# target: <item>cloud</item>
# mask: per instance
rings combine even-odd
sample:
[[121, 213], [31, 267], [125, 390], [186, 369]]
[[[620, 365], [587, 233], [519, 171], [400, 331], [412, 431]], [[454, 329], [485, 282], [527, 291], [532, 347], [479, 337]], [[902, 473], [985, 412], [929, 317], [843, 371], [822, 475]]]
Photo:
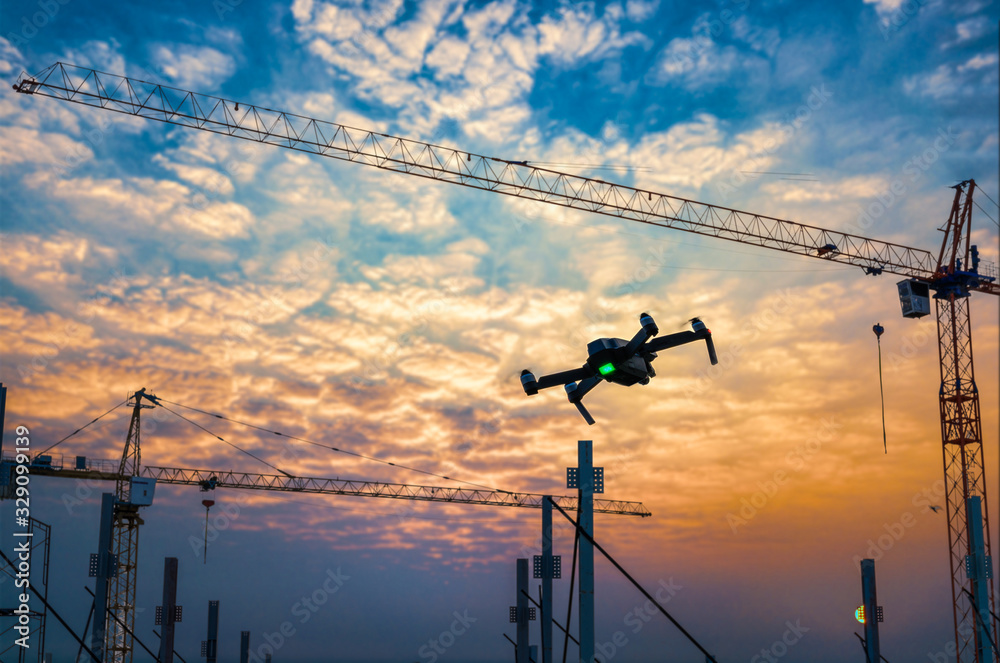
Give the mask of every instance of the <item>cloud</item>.
[[[402, 131], [422, 136], [432, 135], [445, 121], [454, 120], [468, 137], [488, 141], [525, 125], [531, 114], [527, 99], [534, 83], [534, 74], [542, 61], [567, 68], [606, 58], [632, 45], [646, 45], [646, 39], [636, 32], [622, 32], [622, 12], [609, 9], [599, 16], [592, 4], [560, 8], [535, 26], [528, 24], [518, 3], [509, 0], [471, 9], [453, 2], [425, 3], [414, 16], [398, 22], [395, 4], [379, 11], [308, 3], [295, 6], [296, 30], [312, 54], [324, 61], [334, 73], [350, 75], [353, 92], [366, 102], [397, 110], [396, 121]], [[433, 73], [433, 80], [418, 75], [425, 67]]]
[[233, 57], [214, 48], [205, 46], [201, 47], [188, 44], [157, 44], [150, 47], [152, 60], [173, 86], [200, 92], [212, 92], [223, 82], [231, 77], [237, 68]]
[[904, 79], [903, 88], [908, 94], [915, 96], [930, 97], [940, 102], [953, 98], [966, 98], [973, 97], [983, 88], [995, 88], [998, 80], [995, 64], [999, 60], [996, 53], [981, 53], [973, 56], [963, 63], [957, 65], [941, 64], [932, 71], [911, 76]]

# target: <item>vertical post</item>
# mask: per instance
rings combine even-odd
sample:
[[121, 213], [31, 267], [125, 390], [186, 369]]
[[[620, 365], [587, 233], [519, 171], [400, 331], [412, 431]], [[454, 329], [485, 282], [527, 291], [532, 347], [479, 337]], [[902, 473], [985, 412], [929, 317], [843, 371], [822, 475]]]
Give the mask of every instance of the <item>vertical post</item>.
[[218, 654], [217, 648], [218, 638], [219, 610], [219, 601], [209, 601], [208, 628], [206, 646], [206, 663], [216, 663]]
[[553, 565], [552, 509], [551, 496], [544, 496], [542, 504], [542, 587], [541, 624], [542, 663], [552, 663], [553, 641], [552, 619], [553, 615], [553, 589], [552, 584], [554, 563]]
[[992, 650], [989, 605], [989, 595], [987, 579], [991, 576], [991, 568], [992, 560], [986, 556], [983, 529], [982, 504], [980, 496], [972, 496], [967, 499], [967, 513], [969, 532], [970, 553], [966, 562], [966, 574], [972, 584], [972, 607], [975, 612], [976, 636], [976, 660], [984, 662], [994, 661], [994, 656]]
[[97, 554], [91, 557], [91, 573], [95, 578], [94, 607], [94, 618], [90, 649], [103, 661], [105, 649], [109, 579], [113, 573], [117, 572], [117, 561], [111, 551], [112, 547], [112, 536], [115, 501], [115, 494], [105, 492], [102, 496], [102, 502], [98, 549]]
[[176, 610], [176, 598], [178, 567], [178, 559], [174, 557], [166, 557], [164, 565], [163, 596], [161, 608], [162, 635], [158, 657], [161, 663], [173, 663], [174, 647], [174, 638]]
[[880, 663], [881, 658], [880, 651], [878, 625], [878, 607], [876, 588], [875, 559], [862, 559], [861, 562], [863, 605], [864, 613], [864, 625], [867, 655], [867, 663]]
[[538, 658], [538, 645], [531, 645], [529, 648], [529, 663], [539, 663]]
[[516, 607], [516, 663], [529, 663], [529, 621], [528, 598], [527, 593], [529, 588], [528, 559], [520, 558], [516, 560], [517, 594]]
[[249, 663], [250, 633], [249, 631], [241, 631], [240, 648], [240, 663]]
[[[585, 537], [581, 537], [579, 543], [579, 622], [580, 656], [581, 663], [594, 663], [595, 643], [594, 621], [595, 617], [594, 586], [594, 565], [593, 546]], [[578, 464], [580, 496], [579, 515], [580, 526], [590, 537], [594, 537], [593, 502], [594, 488], [593, 443], [589, 440], [580, 440], [578, 444]]]

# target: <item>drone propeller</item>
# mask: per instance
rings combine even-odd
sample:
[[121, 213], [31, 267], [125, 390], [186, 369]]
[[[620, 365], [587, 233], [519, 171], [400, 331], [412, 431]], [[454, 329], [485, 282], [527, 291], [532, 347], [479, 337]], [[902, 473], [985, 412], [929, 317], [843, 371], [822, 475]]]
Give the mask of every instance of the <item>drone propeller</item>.
[[682, 329], [692, 325], [697, 322], [702, 322], [702, 316], [695, 316], [688, 319], [681, 323], [678, 327]]

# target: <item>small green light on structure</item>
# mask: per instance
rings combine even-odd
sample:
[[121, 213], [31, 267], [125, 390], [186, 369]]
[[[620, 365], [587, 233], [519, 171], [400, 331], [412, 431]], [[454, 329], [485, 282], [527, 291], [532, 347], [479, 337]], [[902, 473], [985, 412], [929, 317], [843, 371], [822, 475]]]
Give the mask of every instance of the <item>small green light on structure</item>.
[[860, 623], [865, 623], [865, 615], [864, 606], [861, 606], [856, 609], [855, 614], [856, 620]]
[[616, 369], [612, 363], [608, 363], [599, 367], [599, 372], [603, 375], [607, 375], [614, 372]]

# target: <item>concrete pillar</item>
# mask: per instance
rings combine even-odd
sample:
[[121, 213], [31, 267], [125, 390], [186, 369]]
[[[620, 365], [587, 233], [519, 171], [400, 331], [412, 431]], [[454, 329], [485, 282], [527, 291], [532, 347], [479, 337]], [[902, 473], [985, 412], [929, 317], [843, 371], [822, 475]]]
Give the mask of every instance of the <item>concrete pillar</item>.
[[[594, 628], [595, 612], [594, 585], [594, 547], [586, 538], [581, 536], [579, 542], [579, 623], [580, 657], [581, 663], [594, 663], [595, 645], [595, 632]], [[593, 443], [589, 440], [581, 440], [578, 444], [578, 472], [581, 495], [579, 509], [580, 527], [592, 537], [594, 536], [593, 504], [594, 487]]]
[[868, 663], [880, 663], [880, 652], [878, 622], [878, 608], [875, 572], [875, 559], [862, 559], [861, 564], [863, 604], [864, 614], [864, 626]]
[[992, 635], [988, 581], [990, 574], [987, 565], [990, 561], [986, 558], [981, 499], [978, 495], [966, 499], [970, 552], [966, 564], [967, 575], [972, 585], [972, 607], [975, 612], [976, 640], [977, 661], [994, 661], [991, 639]]
[[176, 598], [178, 567], [178, 559], [173, 557], [166, 557], [164, 566], [163, 597], [161, 607], [162, 635], [158, 657], [161, 663], [173, 663], [176, 604]]
[[526, 594], [529, 588], [528, 558], [518, 558], [516, 562], [517, 594], [516, 607], [516, 663], [529, 663], [529, 621], [528, 598]]
[[111, 552], [114, 509], [116, 497], [113, 493], [103, 493], [98, 548], [96, 556], [96, 564], [92, 564], [91, 574], [95, 577], [94, 608], [94, 619], [90, 645], [90, 649], [97, 657], [103, 661], [105, 646], [108, 600], [108, 581], [116, 571], [117, 562]]
[[552, 506], [550, 496], [544, 496], [542, 504], [542, 594], [541, 619], [542, 661], [536, 663], [553, 663], [553, 631], [552, 627], [553, 609], [553, 573]]

